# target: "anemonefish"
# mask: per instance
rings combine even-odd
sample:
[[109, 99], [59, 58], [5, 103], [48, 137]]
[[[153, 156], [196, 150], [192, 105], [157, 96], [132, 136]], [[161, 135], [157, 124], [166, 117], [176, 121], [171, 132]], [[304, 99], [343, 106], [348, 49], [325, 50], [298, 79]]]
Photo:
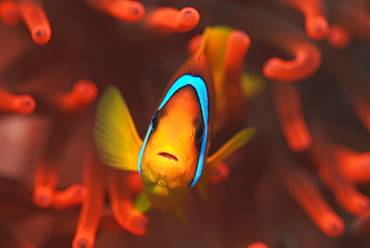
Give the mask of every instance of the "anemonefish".
[[212, 69], [205, 53], [194, 53], [192, 57], [179, 69], [170, 82], [169, 86], [154, 113], [143, 141], [139, 136], [129, 110], [123, 98], [118, 89], [112, 86], [108, 87], [102, 96], [98, 104], [94, 134], [95, 142], [101, 159], [107, 165], [124, 170], [139, 172], [144, 186], [144, 194], [137, 198], [136, 207], [141, 211], [145, 211], [151, 207], [173, 212], [179, 219], [183, 219], [179, 208], [180, 204], [192, 187], [197, 186], [199, 192], [205, 192], [208, 185], [210, 174], [217, 164], [223, 160], [233, 152], [247, 143], [255, 134], [255, 128], [246, 128], [241, 130], [212, 155], [208, 155], [210, 144], [213, 121], [214, 109]]

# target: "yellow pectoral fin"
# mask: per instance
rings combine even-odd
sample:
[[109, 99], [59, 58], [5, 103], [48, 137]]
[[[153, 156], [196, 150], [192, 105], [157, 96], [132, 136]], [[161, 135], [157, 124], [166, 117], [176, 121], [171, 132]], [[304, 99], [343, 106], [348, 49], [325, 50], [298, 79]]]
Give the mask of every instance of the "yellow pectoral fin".
[[135, 210], [136, 210], [141, 213], [144, 213], [149, 210], [151, 206], [149, 201], [145, 193], [141, 193], [136, 199], [134, 205]]
[[129, 110], [124, 100], [119, 91], [116, 87], [109, 86], [102, 95], [98, 104], [94, 132], [95, 145], [97, 146], [99, 155], [103, 162], [104, 163], [112, 167], [124, 170], [133, 171], [137, 171], [138, 169], [137, 160], [142, 142], [138, 134]]
[[211, 156], [207, 159], [207, 167], [212, 170], [217, 163], [223, 160], [230, 155], [230, 154], [238, 149], [244, 145], [253, 138], [256, 132], [256, 128], [245, 128], [241, 130], [230, 139], [218, 150]]
[[196, 187], [198, 193], [202, 198], [206, 198], [207, 196], [209, 184], [210, 176], [216, 165], [223, 160], [228, 157], [231, 153], [235, 151], [244, 145], [253, 138], [256, 132], [256, 128], [245, 128], [240, 131], [236, 134], [229, 140], [217, 151], [211, 156], [207, 159], [206, 164], [205, 170], [203, 174]]

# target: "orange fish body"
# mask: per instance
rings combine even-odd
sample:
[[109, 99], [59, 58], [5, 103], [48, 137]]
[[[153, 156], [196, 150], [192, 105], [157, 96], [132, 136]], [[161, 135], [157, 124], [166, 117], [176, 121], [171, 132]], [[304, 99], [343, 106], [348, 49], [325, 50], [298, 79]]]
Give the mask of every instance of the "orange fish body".
[[178, 71], [171, 80], [168, 88], [154, 113], [144, 139], [140, 139], [138, 135], [130, 113], [124, 100], [117, 89], [113, 87], [109, 87], [102, 97], [98, 105], [96, 123], [94, 134], [97, 147], [102, 161], [107, 165], [129, 171], [139, 171], [144, 187], [144, 193], [137, 201], [137, 206], [142, 212], [152, 207], [173, 212], [181, 219], [181, 214], [179, 210], [179, 205], [186, 196], [191, 188], [198, 184], [202, 189], [198, 192], [204, 192], [210, 179], [202, 174], [209, 175], [209, 170], [231, 153], [245, 144], [254, 135], [254, 129], [243, 129], [232, 138], [213, 155], [209, 157], [208, 153], [213, 120], [214, 98], [212, 72], [207, 56], [203, 54], [194, 54]]

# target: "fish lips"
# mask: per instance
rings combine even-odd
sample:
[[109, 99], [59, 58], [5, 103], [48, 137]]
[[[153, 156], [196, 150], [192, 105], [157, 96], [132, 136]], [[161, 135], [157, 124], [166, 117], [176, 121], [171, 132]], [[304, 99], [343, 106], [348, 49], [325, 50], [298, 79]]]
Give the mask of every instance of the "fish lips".
[[180, 152], [176, 149], [172, 147], [167, 146], [155, 147], [152, 151], [151, 151], [143, 158], [142, 169], [142, 177], [144, 184], [148, 189], [148, 190], [158, 194], [163, 195], [169, 194], [168, 189], [174, 189], [181, 185], [184, 176], [187, 169], [187, 161], [185, 155]]

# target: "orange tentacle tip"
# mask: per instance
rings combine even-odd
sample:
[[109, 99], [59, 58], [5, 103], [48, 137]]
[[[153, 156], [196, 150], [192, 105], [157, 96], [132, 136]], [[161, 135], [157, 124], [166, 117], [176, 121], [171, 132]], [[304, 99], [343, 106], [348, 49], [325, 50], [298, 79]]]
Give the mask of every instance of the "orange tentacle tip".
[[261, 242], [255, 242], [250, 244], [245, 248], [269, 248], [265, 243]]
[[[142, 236], [147, 234], [148, 230], [147, 228], [149, 221], [148, 217], [144, 214], [137, 211], [133, 209], [131, 204], [128, 204], [131, 206], [129, 207], [126, 206], [124, 211], [120, 209], [120, 213], [116, 213], [115, 218], [119, 225], [131, 233], [138, 236]], [[125, 204], [121, 200], [121, 204], [120, 208]]]
[[177, 32], [186, 32], [192, 30], [194, 27], [198, 25], [200, 18], [199, 12], [195, 9], [191, 7], [188, 7], [181, 9], [177, 16], [176, 20], [178, 24]]
[[305, 22], [306, 28], [306, 32], [308, 36], [312, 39], [317, 40], [321, 40], [328, 36], [330, 32], [329, 24], [328, 23], [326, 19], [322, 16], [314, 16], [310, 17], [306, 17], [306, 24]]
[[6, 91], [2, 91], [1, 93], [0, 91], [0, 98], [2, 98], [3, 103], [0, 103], [0, 112], [16, 113], [25, 114], [29, 114], [33, 113], [36, 107], [36, 103], [33, 97], [32, 97], [28, 95], [14, 95]]
[[36, 205], [41, 208], [47, 208], [51, 207], [54, 203], [54, 195], [55, 193], [51, 188], [42, 186], [40, 187], [35, 188], [33, 195], [33, 201], [35, 204]]
[[351, 181], [363, 183], [368, 183], [370, 180], [370, 169], [369, 171], [370, 163], [370, 152], [366, 152], [366, 153], [357, 154], [348, 160], [347, 163], [343, 163], [341, 167], [345, 174], [347, 178], [349, 178]]
[[142, 236], [146, 234], [147, 234], [147, 226], [149, 221], [145, 214], [138, 213], [132, 212], [132, 214], [129, 214], [126, 221], [127, 225], [125, 227], [127, 230], [134, 234], [138, 236]]
[[312, 138], [310, 133], [308, 130], [307, 125], [305, 121], [302, 116], [298, 115], [293, 119], [295, 120], [285, 121], [284, 119], [283, 130], [283, 131], [289, 147], [292, 151], [299, 152], [307, 150], [311, 145], [312, 143]]
[[224, 163], [222, 162], [218, 164], [217, 165], [212, 172], [210, 178], [210, 183], [214, 185], [219, 184], [224, 181], [228, 178], [230, 172], [229, 167]]
[[19, 8], [19, 3], [13, 0], [5, 0], [0, 2], [0, 20], [5, 24], [11, 26], [17, 25], [20, 21], [21, 20]]
[[98, 92], [97, 86], [91, 81], [86, 79], [82, 79], [75, 83], [72, 90], [75, 93], [79, 95], [80, 102], [85, 105], [89, 104], [96, 99]]
[[188, 44], [188, 51], [193, 54], [194, 53], [196, 53], [199, 49], [201, 45], [202, 41], [202, 36], [200, 33], [199, 35], [195, 35], [195, 36], [191, 38]]
[[327, 213], [326, 213], [324, 217], [317, 221], [319, 222], [317, 223], [320, 229], [329, 237], [336, 237], [340, 235], [344, 232], [345, 228], [345, 224], [343, 220], [338, 216], [334, 214], [330, 214], [329, 212]]
[[303, 14], [305, 18], [305, 22], [306, 34], [312, 39], [316, 40], [320, 40], [324, 38], [328, 35], [329, 31], [329, 27], [328, 22], [324, 15], [324, 5], [322, 0], [280, 0], [283, 2], [293, 8], [297, 10]]
[[330, 237], [334, 237], [340, 235], [344, 230], [344, 222], [334, 211], [328, 204], [319, 190], [316, 186], [313, 180], [305, 173], [298, 170], [294, 171], [290, 168], [284, 174], [283, 180], [286, 184], [287, 188], [291, 193], [297, 202], [312, 221], [323, 233]]
[[136, 1], [120, 0], [116, 0], [112, 1], [105, 1], [104, 6], [105, 10], [112, 16], [123, 21], [130, 22], [137, 22], [141, 20], [142, 20], [145, 15], [145, 9], [144, 5], [140, 2]]
[[370, 163], [370, 152], [359, 153], [355, 151], [345, 147], [337, 146], [335, 150], [335, 154], [341, 171], [343, 172], [344, 176], [352, 182], [359, 183], [368, 183], [370, 180], [370, 169], [369, 171]]
[[98, 92], [97, 86], [93, 82], [89, 80], [83, 79], [76, 82], [71, 91], [71, 92], [63, 94], [60, 96], [58, 103], [60, 106], [60, 108], [66, 112], [73, 113], [77, 113], [83, 110], [95, 100], [97, 96]]
[[56, 209], [63, 209], [74, 206], [78, 205], [86, 198], [87, 194], [87, 190], [85, 186], [80, 184], [72, 184], [67, 189], [55, 193], [54, 200], [53, 208]]
[[93, 234], [86, 232], [79, 232], [81, 233], [77, 233], [75, 238], [73, 239], [72, 244], [72, 248], [93, 248], [95, 244], [95, 237]]
[[14, 100], [14, 111], [22, 114], [28, 114], [33, 113], [36, 107], [36, 103], [33, 97], [32, 97], [28, 95], [23, 95], [16, 97]]
[[200, 18], [199, 12], [195, 9], [191, 7], [186, 7], [180, 10], [168, 7], [163, 7], [150, 11], [147, 16], [145, 20], [145, 25], [151, 29], [164, 33], [186, 32], [191, 30], [198, 25]]
[[[146, 215], [136, 210], [135, 209], [132, 202], [131, 196], [124, 196], [115, 190], [113, 190], [111, 196], [111, 206], [114, 217], [118, 224], [125, 229], [133, 234], [139, 236], [144, 236], [147, 232], [147, 225], [149, 221]], [[116, 184], [110, 186], [116, 187]], [[111, 190], [114, 188], [110, 188], [110, 192]]]
[[38, 4], [32, 1], [28, 0], [23, 0], [20, 4], [20, 12], [23, 19], [31, 34], [32, 40], [37, 44], [42, 45], [48, 43], [51, 38], [51, 33], [52, 35], [50, 24], [47, 16], [43, 8]]
[[227, 39], [227, 44], [225, 52], [225, 58], [224, 67], [226, 71], [231, 72], [235, 70], [235, 69], [239, 69], [241, 71], [242, 66], [243, 68], [243, 63], [244, 57], [248, 51], [249, 47], [250, 47], [251, 43], [250, 37], [245, 33], [244, 32], [239, 30], [235, 30], [230, 33]]
[[352, 36], [351, 35], [345, 28], [339, 25], [332, 25], [330, 32], [327, 38], [328, 43], [334, 48], [338, 49], [342, 49], [348, 46], [348, 45], [351, 41]]
[[339, 192], [336, 194], [337, 200], [340, 205], [345, 209], [352, 214], [356, 215], [360, 215], [364, 213], [365, 211], [369, 209], [370, 205], [370, 201], [368, 197], [367, 196], [362, 194], [356, 189], [349, 189], [345, 191], [347, 192], [340, 192], [341, 190], [338, 189]]
[[301, 80], [306, 78], [313, 74], [319, 67], [321, 63], [321, 54], [318, 48], [312, 44], [310, 45], [302, 45], [296, 48], [295, 55], [295, 59], [287, 61], [281, 59], [276, 57], [268, 60], [263, 66], [262, 70], [265, 77], [271, 79], [284, 82], [292, 82]]

